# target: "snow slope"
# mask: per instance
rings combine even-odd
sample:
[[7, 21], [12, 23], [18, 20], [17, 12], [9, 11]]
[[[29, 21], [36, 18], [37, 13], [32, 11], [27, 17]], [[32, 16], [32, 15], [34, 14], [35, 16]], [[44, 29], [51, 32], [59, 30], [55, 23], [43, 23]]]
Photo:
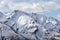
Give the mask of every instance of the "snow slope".
[[[0, 35], [0, 39], [2, 39], [3, 38], [3, 40], [6, 39], [6, 40], [11, 40], [11, 38], [13, 36], [13, 38], [12, 38], [14, 40], [16, 39], [16, 40], [28, 40], [29, 39], [29, 40], [55, 40], [56, 39], [56, 40], [60, 40], [60, 21], [58, 21], [58, 20], [52, 17], [47, 17], [43, 15], [40, 15], [40, 14], [34, 14], [34, 13], [26, 13], [22, 11], [16, 10], [13, 11], [12, 13], [11, 12], [9, 16], [7, 16], [4, 13], [0, 13], [0, 24], [1, 26], [0, 26], [0, 33], [1, 35]], [[7, 39], [7, 37], [10, 37]], [[5, 29], [5, 27], [7, 28]], [[14, 35], [12, 35], [13, 33]], [[8, 35], [7, 34], [8, 34]], [[4, 38], [3, 37], [4, 37]]]

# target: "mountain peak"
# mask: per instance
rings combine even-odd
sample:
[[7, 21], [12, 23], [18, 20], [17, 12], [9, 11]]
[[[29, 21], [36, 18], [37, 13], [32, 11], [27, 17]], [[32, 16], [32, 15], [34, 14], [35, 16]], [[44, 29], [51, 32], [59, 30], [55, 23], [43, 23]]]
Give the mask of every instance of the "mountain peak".
[[[6, 25], [11, 28], [11, 29], [14, 33], [19, 34], [17, 35], [21, 37], [18, 37], [24, 40], [26, 39], [33, 40], [48, 40], [46, 39], [50, 40], [52, 37], [56, 39], [60, 37], [58, 37], [56, 36], [59, 35], [60, 36], [59, 33], [60, 35], [60, 21], [59, 21], [56, 19], [52, 17], [48, 17], [43, 15], [38, 14], [34, 13], [36, 14], [32, 13], [27, 13], [22, 11], [16, 10], [15, 10], [10, 14], [14, 14], [12, 16], [8, 18], [9, 19], [5, 18], [8, 19], [4, 22], [2, 24]], [[4, 19], [0, 18], [0, 19], [4, 20], [6, 19]], [[7, 34], [5, 31], [6, 31], [6, 30], [3, 32]], [[2, 27], [4, 28], [6, 26]], [[2, 15], [3, 16], [4, 16], [4, 14]], [[3, 31], [4, 29], [1, 30]], [[2, 17], [4, 18], [6, 17], [4, 17]], [[1, 14], [1, 13], [0, 12], [0, 14]], [[9, 34], [9, 31], [8, 32]]]

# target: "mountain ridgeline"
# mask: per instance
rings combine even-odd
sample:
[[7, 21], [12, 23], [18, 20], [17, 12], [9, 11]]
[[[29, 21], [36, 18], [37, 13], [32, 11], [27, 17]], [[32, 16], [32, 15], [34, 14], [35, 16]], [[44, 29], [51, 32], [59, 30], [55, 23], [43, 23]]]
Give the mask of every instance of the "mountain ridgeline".
[[27, 13], [22, 11], [16, 10], [14, 10], [14, 11], [8, 14], [5, 14], [0, 12], [0, 40], [60, 40], [60, 21], [59, 21], [56, 19], [52, 17], [48, 17], [40, 14], [34, 13]]

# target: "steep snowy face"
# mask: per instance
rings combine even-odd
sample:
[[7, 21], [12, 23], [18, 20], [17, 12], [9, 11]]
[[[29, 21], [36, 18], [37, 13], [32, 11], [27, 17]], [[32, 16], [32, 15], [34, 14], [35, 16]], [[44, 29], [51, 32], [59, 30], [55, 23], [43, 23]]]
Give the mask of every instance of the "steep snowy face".
[[[3, 24], [3, 25], [6, 25], [7, 26], [7, 29], [8, 29], [8, 26], [10, 29], [9, 32], [8, 32], [8, 30], [6, 30], [6, 32], [4, 30], [5, 30], [4, 28], [5, 28], [5, 26], [3, 26], [3, 31], [5, 32], [3, 33], [4, 35], [3, 36], [6, 36], [5, 33], [7, 34], [7, 31], [8, 33], [10, 32], [12, 33], [11, 30], [12, 30], [14, 33], [18, 34], [18, 35], [22, 40], [25, 40], [25, 38], [30, 39], [30, 40], [50, 40], [49, 38], [53, 37], [53, 36], [56, 36], [59, 35], [60, 36], [59, 34], [60, 34], [60, 21], [57, 20], [57, 19], [51, 17], [47, 17], [43, 15], [39, 15], [39, 14], [33, 14], [31, 13], [31, 14], [28, 14], [24, 12], [23, 11], [16, 10], [9, 15], [8, 17], [8, 13], [7, 16], [1, 13], [0, 13], [0, 22], [3, 22], [2, 24], [0, 24], [1, 25]], [[1, 28], [2, 26], [0, 27]], [[12, 14], [14, 14], [12, 15]], [[4, 22], [3, 21], [4, 21]], [[10, 34], [9, 34], [10, 35]], [[59, 38], [59, 37], [58, 38]]]
[[[17, 17], [18, 20], [17, 20], [17, 23], [19, 26], [18, 26], [19, 29], [18, 30], [18, 32], [24, 34], [24, 37], [29, 38], [30, 39], [31, 38], [31, 35], [33, 35], [34, 38], [31, 39], [35, 39], [36, 37], [35, 36], [37, 36], [38, 39], [35, 40], [40, 40], [40, 39], [43, 40], [44, 38], [48, 37], [48, 38], [52, 37], [52, 35], [56, 35], [59, 32], [59, 27], [60, 27], [59, 24], [60, 22], [54, 18], [51, 17], [47, 17], [43, 15], [39, 15], [39, 14], [28, 14], [28, 15], [26, 13], [21, 14], [19, 17]], [[36, 35], [33, 35], [35, 33]], [[21, 11], [20, 12], [21, 13]], [[32, 34], [32, 33], [34, 33]], [[54, 34], [54, 33], [56, 33]], [[19, 13], [18, 14], [19, 14]], [[26, 33], [27, 33], [27, 34]], [[29, 36], [30, 35], [30, 36]], [[38, 35], [38, 36], [37, 35]], [[29, 37], [28, 36], [29, 36]]]
[[19, 17], [18, 19], [18, 23], [21, 27], [22, 26], [28, 23], [32, 20], [32, 18], [26, 15], [23, 15]]
[[[22, 15], [18, 18], [18, 22], [19, 28], [22, 28], [26, 26], [27, 27], [23, 30], [28, 29], [30, 29], [25, 31], [28, 32], [26, 31], [31, 32], [33, 33], [37, 28], [35, 28], [35, 24], [33, 23], [35, 23], [33, 19], [31, 17], [27, 15]], [[30, 28], [31, 27], [33, 28]], [[20, 31], [20, 30], [19, 29], [19, 31]]]
[[48, 22], [49, 24], [49, 22], [54, 25], [58, 24], [57, 23], [57, 20], [53, 18], [49, 17], [48, 20], [47, 24]]
[[57, 27], [58, 21], [55, 19], [50, 17], [46, 19], [46, 24], [45, 25], [47, 29], [55, 29], [53, 28]]
[[[37, 15], [33, 14], [32, 17], [36, 22], [44, 26], [49, 26], [50, 24], [50, 29], [52, 25], [52, 29], [54, 25], [55, 27], [58, 23], [59, 24], [58, 20], [56, 20], [56, 19], [52, 17], [48, 17], [41, 15], [35, 14]], [[33, 16], [34, 15], [36, 16]]]

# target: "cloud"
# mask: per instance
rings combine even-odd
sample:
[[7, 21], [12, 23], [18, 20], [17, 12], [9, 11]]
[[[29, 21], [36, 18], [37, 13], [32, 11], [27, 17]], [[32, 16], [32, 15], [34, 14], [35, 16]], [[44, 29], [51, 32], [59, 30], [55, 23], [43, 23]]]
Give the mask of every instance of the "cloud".
[[58, 3], [60, 3], [60, 0], [52, 0]]
[[2, 9], [6, 11], [5, 9], [7, 8], [5, 8], [7, 5], [8, 10], [16, 10], [16, 9], [20, 10], [31, 13], [31, 12], [36, 13], [43, 13], [48, 12], [53, 10], [60, 9], [60, 4], [54, 1], [42, 2], [36, 2], [38, 3], [34, 2], [30, 3], [28, 2], [24, 2], [16, 3], [11, 0], [2, 0], [4, 1], [0, 1], [0, 11]]
[[29, 3], [25, 2], [17, 3], [13, 3], [9, 4], [9, 7], [14, 10], [16, 9], [21, 10], [28, 12], [38, 13], [42, 13], [47, 12], [58, 9], [60, 9], [60, 5], [58, 3], [50, 1], [51, 2], [46, 2], [34, 3]]
[[9, 12], [10, 8], [9, 10], [8, 4], [10, 3], [7, 3], [11, 1], [5, 0], [0, 0], [0, 11], [3, 12]]
[[0, 1], [0, 8], [1, 8], [5, 6], [5, 2], [4, 1]]

